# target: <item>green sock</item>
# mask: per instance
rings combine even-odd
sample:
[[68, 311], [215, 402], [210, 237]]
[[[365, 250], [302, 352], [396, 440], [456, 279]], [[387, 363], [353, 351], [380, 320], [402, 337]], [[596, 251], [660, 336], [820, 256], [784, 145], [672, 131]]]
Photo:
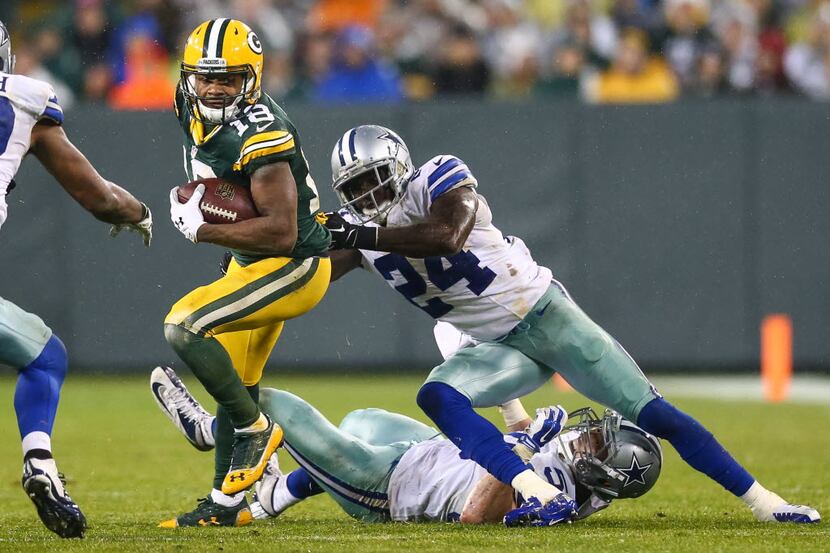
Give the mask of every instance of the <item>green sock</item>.
[[245, 388], [235, 369], [229, 356], [218, 340], [192, 333], [177, 325], [165, 324], [165, 337], [179, 356], [191, 369], [194, 374], [208, 392], [226, 412], [232, 425], [237, 428], [242, 428], [253, 424], [258, 418], [260, 413], [257, 405]]
[[[213, 489], [221, 489], [222, 484], [227, 473], [230, 467], [233, 447], [233, 441], [234, 427], [224, 407], [218, 405], [216, 413], [216, 418], [217, 424], [214, 436], [215, 440], [215, 472], [213, 484]], [[249, 395], [254, 401], [258, 403], [259, 395], [259, 384], [252, 386], [246, 388]]]

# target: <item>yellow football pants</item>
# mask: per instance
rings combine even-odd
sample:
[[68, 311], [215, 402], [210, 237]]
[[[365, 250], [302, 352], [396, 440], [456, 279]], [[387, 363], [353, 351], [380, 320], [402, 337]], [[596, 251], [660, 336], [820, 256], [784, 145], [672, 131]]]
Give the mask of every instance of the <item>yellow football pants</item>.
[[331, 273], [331, 261], [327, 258], [315, 257], [304, 259], [279, 257], [265, 259], [243, 267], [232, 259], [226, 275], [210, 284], [195, 289], [176, 302], [165, 319], [165, 324], [176, 324], [196, 334], [215, 337], [227, 351], [238, 374], [246, 386], [252, 386], [261, 380], [265, 364], [284, 326], [284, 321], [297, 317], [311, 310], [323, 297], [328, 287]]

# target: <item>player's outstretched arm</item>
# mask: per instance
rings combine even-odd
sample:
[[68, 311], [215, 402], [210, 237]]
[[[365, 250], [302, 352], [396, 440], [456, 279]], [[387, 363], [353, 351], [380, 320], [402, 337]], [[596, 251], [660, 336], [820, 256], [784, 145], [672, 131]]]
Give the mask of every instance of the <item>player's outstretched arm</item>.
[[293, 251], [297, 238], [297, 188], [288, 162], [280, 162], [262, 166], [251, 175], [250, 185], [252, 197], [260, 216], [235, 223], [221, 225], [204, 223], [199, 226], [196, 234], [197, 242], [207, 242], [231, 248], [287, 256]]
[[330, 252], [330, 257], [332, 268], [330, 280], [332, 283], [352, 270], [360, 266], [362, 258], [359, 250], [339, 250]]
[[332, 233], [333, 249], [354, 248], [390, 252], [416, 258], [453, 255], [461, 250], [474, 225], [478, 203], [478, 197], [472, 187], [462, 187], [443, 194], [432, 204], [430, 213], [426, 220], [412, 225], [397, 227], [367, 227], [351, 224], [338, 217], [329, 217], [326, 225]]
[[480, 479], [471, 492], [461, 513], [460, 522], [466, 524], [501, 523], [505, 515], [516, 506], [513, 497], [513, 488], [503, 483], [489, 473]]
[[85, 157], [69, 140], [61, 126], [44, 123], [37, 123], [32, 130], [30, 150], [68, 193], [85, 209], [91, 213], [99, 220], [113, 224], [138, 224], [149, 217], [149, 212], [145, 206], [127, 191], [102, 177]]

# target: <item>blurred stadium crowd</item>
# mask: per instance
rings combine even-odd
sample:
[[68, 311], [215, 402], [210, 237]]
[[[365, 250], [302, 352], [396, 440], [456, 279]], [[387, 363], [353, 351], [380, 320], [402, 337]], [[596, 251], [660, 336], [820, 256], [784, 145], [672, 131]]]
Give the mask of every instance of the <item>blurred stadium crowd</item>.
[[821, 100], [830, 99], [830, 0], [122, 0], [3, 0], [18, 59], [18, 72], [55, 82], [63, 105], [79, 101], [104, 102], [121, 109], [168, 108], [178, 69], [177, 59], [187, 35], [201, 20], [217, 17], [235, 17], [251, 25], [266, 48], [265, 88], [274, 98], [324, 103], [420, 101], [438, 97], [467, 95], [503, 98], [570, 97], [598, 103], [665, 102], [691, 97], [798, 95]]

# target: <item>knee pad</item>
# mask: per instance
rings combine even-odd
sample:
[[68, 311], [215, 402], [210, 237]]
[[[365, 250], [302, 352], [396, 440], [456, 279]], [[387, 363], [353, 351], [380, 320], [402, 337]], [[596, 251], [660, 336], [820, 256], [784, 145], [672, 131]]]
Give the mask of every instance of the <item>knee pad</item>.
[[168, 323], [164, 325], [164, 333], [166, 341], [177, 351], [195, 343], [203, 339], [202, 337], [186, 329], [180, 325]]
[[589, 363], [597, 363], [606, 353], [611, 345], [610, 340], [602, 331], [593, 331], [593, 329], [574, 329], [566, 333], [565, 341], [565, 348], [572, 350], [575, 354], [584, 359]]

